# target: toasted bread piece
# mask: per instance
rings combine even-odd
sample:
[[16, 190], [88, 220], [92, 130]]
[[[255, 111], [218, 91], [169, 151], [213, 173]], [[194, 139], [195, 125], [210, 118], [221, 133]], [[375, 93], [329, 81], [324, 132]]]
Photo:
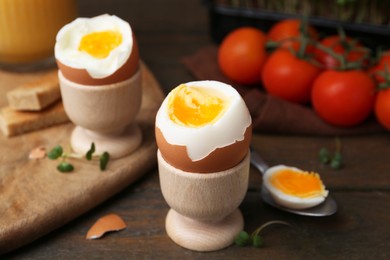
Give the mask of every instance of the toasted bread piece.
[[40, 129], [62, 123], [68, 122], [69, 119], [65, 111], [61, 100], [55, 104], [42, 111], [38, 112], [24, 111], [17, 111], [9, 107], [5, 107], [0, 110], [0, 128], [5, 136], [13, 136]]
[[60, 99], [61, 96], [60, 91], [58, 79], [58, 70], [53, 70], [38, 79], [24, 84], [8, 92], [7, 95], [9, 106], [15, 110], [28, 111], [38, 111], [43, 109], [47, 107], [55, 102]]

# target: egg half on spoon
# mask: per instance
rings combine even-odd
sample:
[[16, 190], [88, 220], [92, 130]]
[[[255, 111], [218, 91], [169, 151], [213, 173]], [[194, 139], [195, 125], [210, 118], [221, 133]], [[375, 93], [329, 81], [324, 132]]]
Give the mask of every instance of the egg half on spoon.
[[322, 203], [328, 195], [328, 193], [318, 173], [312, 172], [304, 171], [295, 167], [290, 167], [283, 165], [277, 165], [279, 166], [270, 167], [263, 176], [264, 185], [269, 192], [276, 203], [287, 208], [296, 209], [304, 209], [316, 206]]

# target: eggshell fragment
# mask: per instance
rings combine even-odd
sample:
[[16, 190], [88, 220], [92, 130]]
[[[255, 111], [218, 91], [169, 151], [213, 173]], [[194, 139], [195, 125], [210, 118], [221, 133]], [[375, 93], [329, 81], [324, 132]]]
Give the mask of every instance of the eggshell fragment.
[[86, 236], [87, 239], [97, 239], [102, 237], [105, 233], [113, 231], [119, 231], [125, 229], [127, 226], [123, 219], [116, 214], [111, 214], [104, 216], [97, 220], [94, 225], [90, 228]]
[[29, 159], [37, 160], [39, 159], [43, 159], [46, 155], [46, 151], [45, 147], [39, 146], [41, 147], [37, 147], [30, 151], [29, 155]]

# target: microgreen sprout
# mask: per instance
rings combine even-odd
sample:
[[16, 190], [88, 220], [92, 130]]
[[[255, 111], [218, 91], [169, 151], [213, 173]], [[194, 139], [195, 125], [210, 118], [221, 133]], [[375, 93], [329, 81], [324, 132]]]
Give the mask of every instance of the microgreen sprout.
[[92, 143], [90, 148], [87, 152], [85, 158], [86, 156], [86, 159], [90, 161], [91, 159], [92, 161], [92, 156], [95, 151], [95, 145], [96, 144]]
[[321, 148], [319, 152], [319, 159], [321, 163], [325, 164], [329, 164], [332, 169], [340, 169], [343, 165], [341, 151], [341, 142], [339, 138], [336, 138], [335, 141], [335, 147], [336, 145], [335, 151], [332, 156], [326, 148]]
[[[49, 151], [47, 155], [49, 159], [54, 160], [61, 159], [60, 163], [57, 166], [57, 170], [63, 173], [68, 173], [73, 171], [74, 167], [71, 163], [67, 161], [67, 158], [82, 159], [83, 157], [83, 156], [78, 154], [72, 153], [65, 153], [64, 150], [61, 145], [57, 145]], [[94, 159], [95, 158], [99, 158], [99, 162], [100, 170], [103, 171], [106, 169], [108, 162], [110, 158], [109, 153], [105, 151], [103, 154], [99, 155], [95, 155], [96, 148], [94, 143], [92, 143], [90, 148], [86, 153], [84, 157], [86, 160], [90, 161]]]
[[270, 221], [265, 223], [258, 228], [250, 235], [245, 231], [241, 231], [237, 236], [235, 239], [235, 244], [239, 246], [246, 246], [252, 244], [254, 247], [259, 248], [263, 246], [263, 239], [260, 235], [260, 232], [266, 227], [270, 225], [276, 224], [280, 224], [290, 226], [292, 226], [288, 223], [283, 221], [275, 220], [274, 221]]
[[340, 169], [342, 166], [342, 157], [340, 153], [338, 152], [336, 152], [333, 157], [330, 163], [331, 168], [336, 169]]
[[49, 158], [53, 160], [57, 159], [61, 156], [63, 155], [63, 148], [59, 145], [55, 146], [51, 151], [49, 151], [47, 155], [48, 157]]
[[58, 163], [57, 170], [64, 173], [72, 172], [74, 170], [74, 166], [71, 164], [67, 162], [63, 161], [59, 164]]
[[331, 158], [330, 154], [328, 150], [329, 149], [327, 149], [323, 147], [323, 148], [320, 149], [319, 154], [319, 159], [321, 163], [326, 164], [330, 162]]
[[99, 159], [100, 161], [100, 167], [101, 171], [104, 171], [105, 170], [109, 160], [110, 156], [108, 152], [104, 152], [100, 157]]
[[251, 240], [250, 235], [245, 231], [241, 231], [237, 236], [235, 239], [235, 241], [236, 245], [241, 246], [245, 246], [249, 244], [250, 244]]

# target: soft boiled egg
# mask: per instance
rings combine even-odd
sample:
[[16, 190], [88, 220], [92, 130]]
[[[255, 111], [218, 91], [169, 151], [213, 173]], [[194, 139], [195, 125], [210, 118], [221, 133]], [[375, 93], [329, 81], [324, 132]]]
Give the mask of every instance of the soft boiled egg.
[[270, 168], [266, 171], [263, 177], [263, 181], [266, 188], [270, 193], [275, 202], [287, 208], [296, 209], [303, 209], [313, 207], [323, 202], [327, 196], [328, 192], [322, 182], [318, 173], [313, 172], [303, 171], [297, 168], [279, 165]]
[[155, 131], [157, 144], [163, 158], [174, 167], [187, 172], [208, 173], [222, 171], [234, 167], [242, 161], [248, 152], [252, 131], [252, 124], [251, 117], [245, 103], [239, 94], [232, 86], [216, 81], [195, 81], [180, 85], [171, 91], [163, 102], [156, 116], [156, 126]]
[[58, 66], [65, 78], [76, 83], [87, 85], [100, 85], [116, 83], [128, 79], [135, 74], [139, 66], [139, 53], [137, 43], [129, 23], [114, 15], [105, 14], [91, 18], [79, 18], [61, 28], [56, 37], [55, 52], [55, 56]]

